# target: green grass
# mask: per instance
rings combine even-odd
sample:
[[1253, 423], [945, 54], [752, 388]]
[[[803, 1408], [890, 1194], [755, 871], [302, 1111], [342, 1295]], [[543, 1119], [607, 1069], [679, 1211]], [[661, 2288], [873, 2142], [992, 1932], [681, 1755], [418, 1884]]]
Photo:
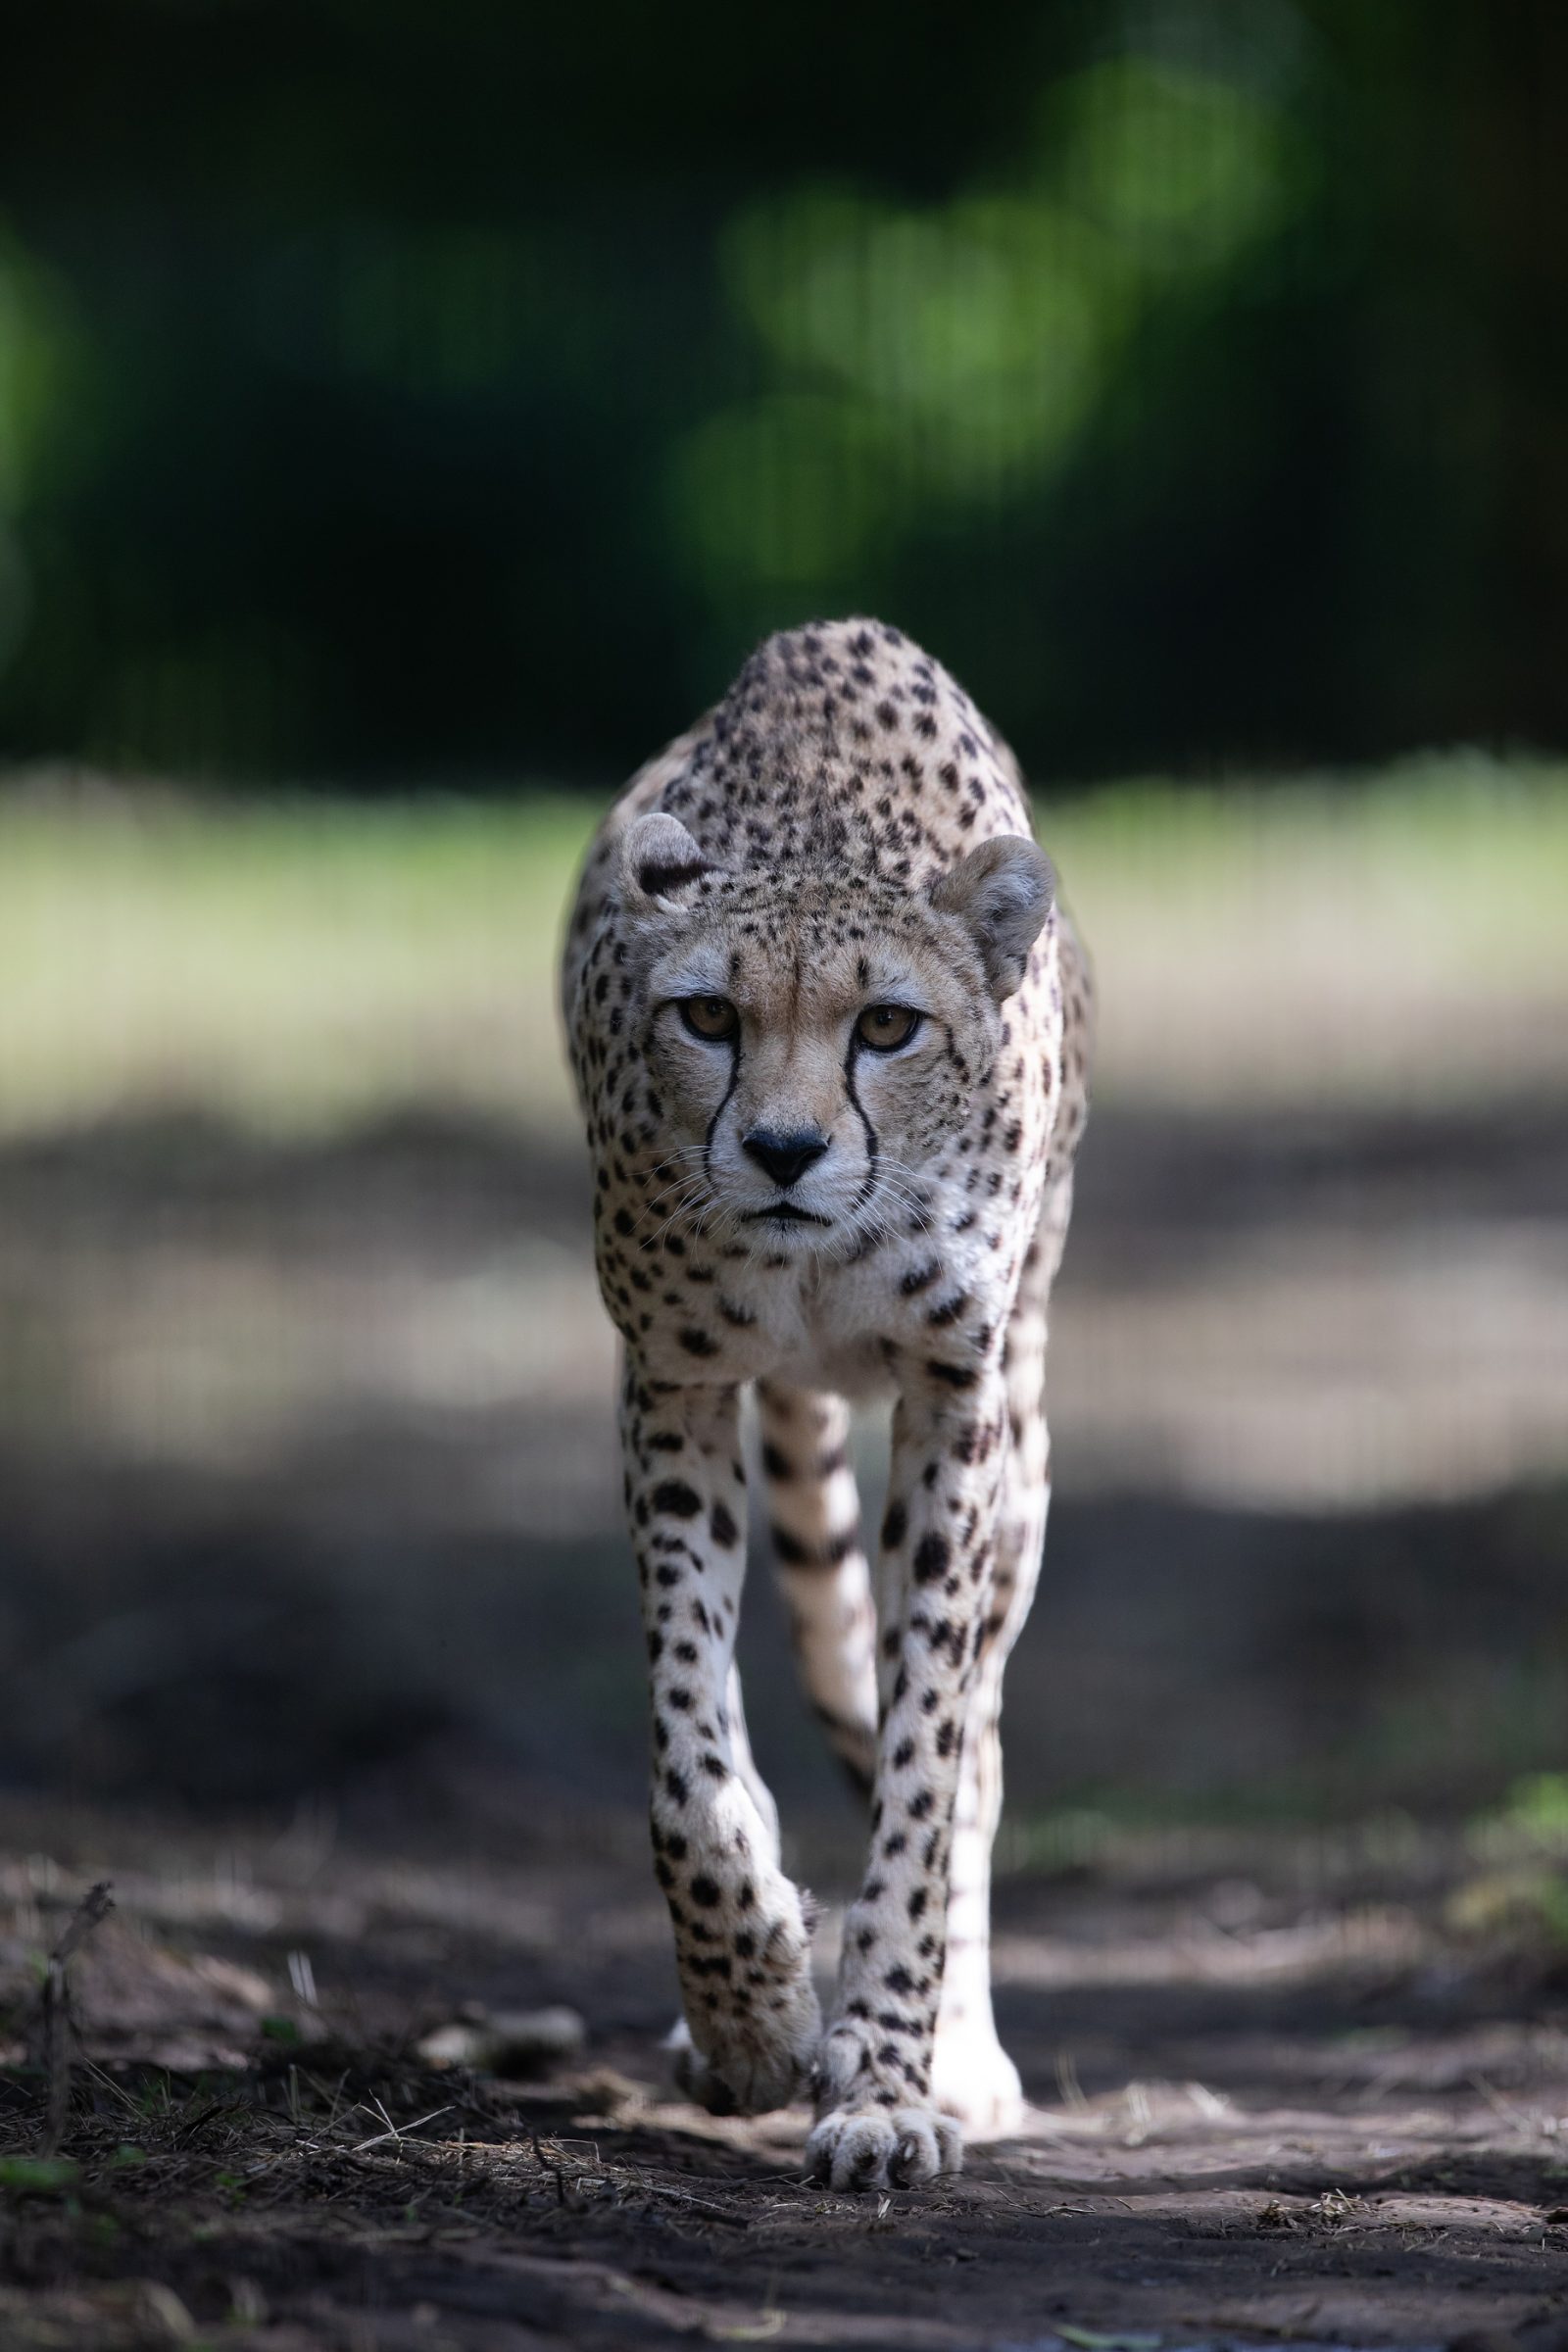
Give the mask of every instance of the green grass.
[[[548, 794], [499, 807], [437, 799], [386, 807], [286, 802], [241, 805], [106, 792], [88, 804], [0, 789], [0, 1132], [28, 1133], [122, 1113], [200, 1106], [266, 1132], [331, 1130], [414, 1102], [559, 1130], [571, 1116], [553, 998], [553, 964], [571, 877], [598, 809]], [[1141, 780], [1052, 808], [1042, 795], [1038, 822], [1094, 952], [1102, 1002], [1102, 1097], [1197, 1102], [1441, 1100], [1568, 1083], [1568, 768], [1456, 756], [1410, 764], [1341, 791], [1310, 780], [1255, 795]]]
[[90, 812], [0, 804], [0, 1128], [16, 1132], [155, 1107], [203, 1106], [265, 1130], [319, 1129], [353, 1122], [395, 1104], [474, 1105], [555, 1125], [569, 1109], [551, 982], [568, 878], [592, 832], [595, 811], [574, 802], [538, 798], [514, 808], [437, 802], [382, 808], [275, 804], [233, 808], [132, 801]]

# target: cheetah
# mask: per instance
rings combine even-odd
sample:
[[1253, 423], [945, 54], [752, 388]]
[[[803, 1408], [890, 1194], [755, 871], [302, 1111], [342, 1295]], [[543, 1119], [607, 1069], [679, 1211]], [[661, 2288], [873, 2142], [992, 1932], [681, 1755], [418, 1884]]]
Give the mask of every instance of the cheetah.
[[[566, 935], [563, 1004], [593, 1166], [597, 1280], [624, 1346], [620, 1408], [627, 1514], [640, 1584], [652, 1693], [652, 1851], [672, 1925], [685, 2020], [674, 2036], [682, 2086], [712, 2109], [753, 2112], [811, 2095], [808, 2173], [842, 2190], [919, 2181], [959, 2169], [962, 2139], [1004, 2136], [1022, 2117], [1019, 2077], [995, 2033], [989, 1968], [990, 1855], [1001, 1804], [1000, 1687], [1037, 1579], [1050, 1491], [1044, 1386], [1048, 1298], [1065, 1238], [1088, 1087], [1090, 988], [1010, 753], [947, 671], [893, 626], [853, 618], [775, 634], [751, 658], [723, 701], [635, 776], [591, 847]], [[755, 1390], [767, 1518], [805, 1688], [832, 1744], [870, 1796], [869, 1858], [845, 1922], [837, 1992], [825, 2028], [809, 1967], [813, 1906], [781, 1870], [777, 1815], [749, 1748], [734, 1652], [747, 1548], [741, 1399]], [[893, 1399], [890, 1485], [872, 1565], [849, 1451], [851, 1402]]]

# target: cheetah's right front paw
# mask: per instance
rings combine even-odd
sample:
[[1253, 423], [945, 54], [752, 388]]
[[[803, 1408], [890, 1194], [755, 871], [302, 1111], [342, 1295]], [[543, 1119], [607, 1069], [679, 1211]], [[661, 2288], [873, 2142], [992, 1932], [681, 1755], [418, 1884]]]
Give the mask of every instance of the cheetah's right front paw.
[[789, 2105], [802, 2092], [809, 2077], [821, 2027], [814, 1994], [787, 2029], [777, 2019], [747, 2021], [744, 2034], [739, 2021], [727, 2021], [720, 2029], [712, 2019], [705, 2019], [705, 2030], [713, 2036], [713, 2046], [708, 2053], [699, 2048], [684, 2018], [679, 2020], [665, 2040], [676, 2084], [694, 2103], [716, 2115], [755, 2114]]
[[811, 2073], [821, 2034], [820, 2011], [809, 1972], [809, 1931], [808, 1910], [791, 1889], [770, 1932], [743, 1932], [746, 1948], [733, 1951], [729, 1977], [720, 1985], [708, 1974], [686, 1986], [689, 2018], [679, 2021], [666, 2041], [678, 2086], [713, 2114], [756, 2113], [789, 2105], [804, 2088]]
[[676, 2086], [692, 2103], [718, 2117], [760, 2112], [789, 2104], [801, 2088], [810, 2063], [810, 2051], [756, 2053], [748, 2066], [733, 2049], [727, 2052], [729, 2078], [697, 2047], [685, 2017], [679, 2018], [663, 2041]]

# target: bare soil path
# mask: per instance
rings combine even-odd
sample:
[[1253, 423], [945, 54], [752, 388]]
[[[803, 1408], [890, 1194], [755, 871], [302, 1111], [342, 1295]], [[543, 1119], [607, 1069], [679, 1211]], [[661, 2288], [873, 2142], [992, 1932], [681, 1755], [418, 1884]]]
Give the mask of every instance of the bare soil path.
[[[1001, 2019], [1037, 2109], [1024, 2136], [974, 2155], [960, 2180], [892, 2196], [839, 2197], [801, 2180], [804, 2115], [717, 2122], [669, 2099], [656, 2043], [673, 2009], [664, 1935], [633, 1822], [585, 1816], [544, 1837], [516, 1823], [482, 1854], [447, 1838], [355, 1840], [309, 1813], [284, 1831], [192, 1829], [11, 1806], [1, 1826], [0, 2033], [0, 2340], [7, 2352], [212, 2343], [245, 2352], [521, 2352], [522, 2347], [724, 2342], [1046, 2352], [1276, 2344], [1555, 2348], [1568, 2339], [1568, 1979], [1543, 1950], [1454, 1933], [1478, 1905], [1457, 1841], [1387, 1826], [1308, 1840], [1228, 1836], [1123, 1841], [1088, 1867], [1005, 1881], [1000, 1894]], [[36, 2038], [36, 1966], [93, 1876], [114, 1870], [118, 1907], [72, 1963], [78, 2048], [56, 2171], [37, 2170], [48, 2089]], [[419, 2044], [440, 2026], [564, 2000], [581, 2012], [587, 2039], [570, 2061], [522, 2081], [434, 2063]], [[833, 1884], [844, 1856], [824, 1846], [806, 1861]]]

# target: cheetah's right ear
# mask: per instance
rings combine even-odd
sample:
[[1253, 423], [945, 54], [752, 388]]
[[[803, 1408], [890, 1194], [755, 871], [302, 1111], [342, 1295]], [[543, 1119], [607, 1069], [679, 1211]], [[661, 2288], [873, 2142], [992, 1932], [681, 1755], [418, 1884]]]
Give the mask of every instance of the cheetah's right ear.
[[667, 911], [689, 905], [688, 887], [716, 868], [679, 820], [665, 811], [655, 811], [636, 820], [626, 831], [621, 849], [621, 890], [624, 903], [634, 907], [639, 901], [662, 906]]

